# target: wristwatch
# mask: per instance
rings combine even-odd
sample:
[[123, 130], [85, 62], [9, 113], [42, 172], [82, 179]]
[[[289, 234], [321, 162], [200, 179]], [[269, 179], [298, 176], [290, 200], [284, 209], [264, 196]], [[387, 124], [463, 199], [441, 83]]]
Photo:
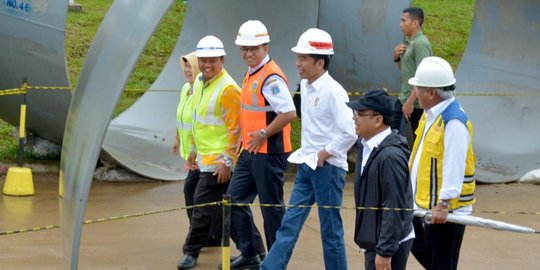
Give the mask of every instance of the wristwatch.
[[223, 159], [223, 163], [226, 167], [230, 168], [232, 166], [232, 162], [229, 158], [225, 158]]
[[440, 200], [439, 203], [440, 205], [446, 208], [449, 208], [450, 205], [449, 200]]
[[259, 133], [260, 133], [261, 137], [266, 138], [267, 137], [267, 133], [265, 129], [261, 129]]

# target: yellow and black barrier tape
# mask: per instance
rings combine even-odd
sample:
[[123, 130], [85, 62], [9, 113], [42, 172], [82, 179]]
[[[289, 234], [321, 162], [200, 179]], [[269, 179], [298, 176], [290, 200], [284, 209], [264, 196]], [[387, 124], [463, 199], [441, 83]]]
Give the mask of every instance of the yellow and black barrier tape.
[[20, 233], [32, 232], [46, 230], [60, 228], [60, 226], [58, 225], [47, 225], [49, 226], [36, 227], [23, 229], [7, 231], [0, 232], [0, 236], [5, 235], [15, 234]]
[[[504, 96], [513, 97], [511, 96], [519, 97], [536, 96], [540, 96], [540, 89], [535, 91], [526, 92], [512, 91], [497, 93], [492, 93], [488, 91], [481, 91], [475, 90], [471, 92], [466, 92], [462, 93], [459, 91], [455, 92], [457, 96]], [[177, 92], [181, 89], [155, 89], [133, 88], [125, 88], [123, 92], [138, 92], [142, 93], [147, 92]], [[26, 89], [39, 90], [74, 90], [74, 87], [64, 86], [38, 86], [28, 85]], [[15, 95], [28, 93], [22, 88], [11, 88], [9, 89], [0, 89], [0, 96], [9, 95]], [[347, 93], [351, 96], [361, 96], [366, 91], [351, 91]], [[389, 95], [394, 96], [398, 96], [400, 92], [389, 92]], [[300, 92], [291, 92], [291, 94], [300, 94]], [[389, 91], [385, 87], [385, 91]]]
[[[275, 204], [253, 203], [227, 203], [227, 206], [240, 207], [275, 207], [282, 208], [280, 207], [292, 208], [337, 209], [357, 210], [364, 211], [398, 211], [411, 212], [415, 209], [409, 208], [398, 208], [376, 207], [369, 207], [346, 205], [339, 206], [321, 205], [287, 205]], [[215, 201], [217, 202], [202, 203], [202, 204], [157, 210], [109, 217], [105, 218], [91, 219], [83, 221], [83, 224], [90, 224], [109, 221], [125, 219], [175, 211], [206, 207], [209, 206], [218, 206], [223, 205], [223, 201]], [[520, 215], [540, 215], [540, 211], [537, 212], [533, 211], [515, 211], [493, 210], [474, 210], [469, 213], [478, 214], [497, 214]], [[47, 226], [37, 227], [0, 232], [0, 236], [21, 233], [32, 232], [53, 229], [60, 228], [60, 225], [49, 225]]]

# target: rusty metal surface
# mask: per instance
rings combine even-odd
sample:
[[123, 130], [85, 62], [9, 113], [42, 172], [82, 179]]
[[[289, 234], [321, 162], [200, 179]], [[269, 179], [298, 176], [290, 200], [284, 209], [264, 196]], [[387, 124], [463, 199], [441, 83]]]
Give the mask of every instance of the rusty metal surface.
[[60, 183], [63, 196], [59, 200], [63, 238], [63, 253], [64, 269], [77, 269], [83, 218], [92, 181], [92, 177], [106, 130], [114, 110], [129, 76], [145, 46], [159, 22], [174, 0], [162, 1], [158, 4], [151, 1], [141, 1], [117, 0], [112, 4], [101, 25], [93, 41], [81, 72], [77, 87], [70, 105], [64, 136], [60, 169]]
[[518, 179], [529, 171], [540, 168], [540, 138], [537, 134], [540, 130], [540, 122], [537, 117], [540, 113], [540, 55], [537, 51], [540, 46], [540, 0], [519, 0], [515, 1], [493, 0], [476, 0], [474, 20], [467, 47], [456, 73], [457, 81], [457, 92], [490, 93], [508, 93], [531, 92], [537, 94], [529, 96], [464, 96], [458, 97], [474, 124], [474, 145], [478, 160], [476, 177], [478, 181], [491, 183], [512, 181]]

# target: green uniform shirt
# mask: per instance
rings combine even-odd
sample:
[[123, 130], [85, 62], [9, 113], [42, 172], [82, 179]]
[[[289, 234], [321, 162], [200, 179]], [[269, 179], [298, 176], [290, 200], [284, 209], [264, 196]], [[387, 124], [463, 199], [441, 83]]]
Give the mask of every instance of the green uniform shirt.
[[[401, 57], [400, 65], [401, 75], [401, 92], [399, 98], [402, 104], [409, 98], [412, 88], [407, 81], [414, 76], [417, 68], [420, 63], [425, 57], [432, 56], [432, 50], [431, 45], [428, 40], [422, 32], [420, 31], [411, 37], [406, 37], [404, 43], [407, 47], [407, 49]], [[414, 108], [421, 108], [417, 99], [414, 104]]]

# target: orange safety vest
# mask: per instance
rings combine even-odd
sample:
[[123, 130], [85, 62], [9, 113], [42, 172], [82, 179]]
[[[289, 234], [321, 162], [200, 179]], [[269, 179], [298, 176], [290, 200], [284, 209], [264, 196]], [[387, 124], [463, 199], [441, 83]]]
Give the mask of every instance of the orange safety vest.
[[[243, 82], [241, 96], [241, 103], [240, 124], [243, 140], [242, 144], [243, 148], [247, 148], [247, 142], [249, 138], [248, 133], [255, 131], [259, 131], [269, 125], [277, 115], [272, 109], [268, 102], [262, 94], [262, 89], [264, 85], [271, 82], [266, 81], [270, 75], [277, 75], [283, 79], [288, 84], [287, 78], [279, 66], [272, 59], [258, 70], [252, 74], [246, 73]], [[259, 150], [259, 153], [287, 153], [292, 151], [290, 139], [291, 125], [289, 123], [279, 132], [269, 137]]]

